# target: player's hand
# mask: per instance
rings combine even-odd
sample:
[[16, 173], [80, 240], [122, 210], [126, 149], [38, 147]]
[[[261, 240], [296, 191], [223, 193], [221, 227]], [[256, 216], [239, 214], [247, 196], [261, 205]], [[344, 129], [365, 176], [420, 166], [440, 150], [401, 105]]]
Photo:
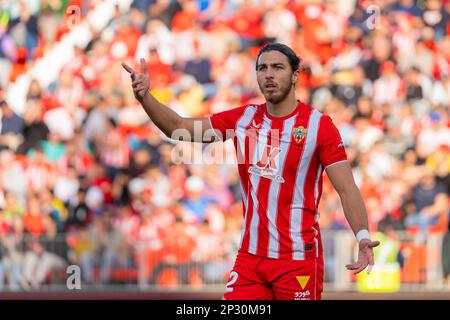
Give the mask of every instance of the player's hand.
[[122, 63], [123, 68], [129, 73], [132, 81], [132, 86], [134, 95], [137, 100], [142, 101], [148, 92], [150, 88], [150, 78], [148, 73], [147, 66], [145, 59], [141, 58], [140, 61], [142, 72], [138, 72], [129, 66], [125, 63]]
[[367, 239], [362, 239], [359, 244], [358, 261], [352, 264], [346, 265], [346, 268], [351, 271], [355, 274], [357, 274], [362, 271], [368, 266], [367, 274], [369, 274], [373, 267], [374, 263], [374, 259], [373, 248], [378, 246], [381, 243], [378, 241], [371, 241]]

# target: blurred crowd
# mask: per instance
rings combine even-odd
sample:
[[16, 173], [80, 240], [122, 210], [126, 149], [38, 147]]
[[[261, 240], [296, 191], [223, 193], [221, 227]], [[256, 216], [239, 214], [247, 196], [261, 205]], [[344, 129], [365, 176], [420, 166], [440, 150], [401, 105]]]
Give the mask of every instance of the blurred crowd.
[[[42, 87], [37, 78], [30, 82], [24, 114], [17, 113], [5, 99], [8, 87], [69, 30], [65, 24], [64, 9], [75, 1], [23, 0], [2, 2], [0, 6], [1, 129], [0, 146], [0, 292], [6, 279], [13, 291], [38, 288], [47, 281], [49, 272], [70, 264], [80, 264], [84, 283], [111, 283], [114, 269], [144, 267], [136, 276], [150, 283], [176, 284], [182, 282], [197, 284], [225, 280], [239, 243], [242, 215], [239, 181], [235, 164], [207, 165], [174, 163], [172, 153], [175, 142], [163, 136], [134, 99], [128, 74], [121, 67], [122, 61], [139, 68], [139, 58], [146, 58], [154, 96], [183, 116], [205, 116], [248, 103], [262, 103], [255, 75], [255, 58], [260, 47], [271, 40], [290, 45], [302, 58], [301, 76], [296, 90], [298, 99], [330, 115], [341, 133], [356, 179], [366, 203], [371, 231], [377, 230], [380, 224], [415, 235], [421, 244], [431, 232], [448, 234], [449, 214], [450, 129], [449, 124], [450, 78], [450, 1], [436, 0], [419, 1], [274, 0], [134, 0], [126, 13], [117, 7], [115, 15], [102, 32], [96, 34], [86, 47], [75, 47], [75, 56], [48, 87]], [[323, 195], [319, 206], [321, 229], [326, 230], [349, 230], [337, 194], [325, 176]], [[76, 1], [85, 14], [101, 1]], [[443, 254], [444, 277], [450, 275], [450, 256]]]
[[63, 36], [69, 32], [71, 27], [73, 26], [86, 16], [87, 12], [95, 8], [101, 1], [97, 0], [4, 0], [0, 2], [0, 66], [2, 70], [0, 77], [0, 84], [4, 84], [8, 82], [14, 82], [21, 75], [25, 73], [35, 60], [43, 56], [52, 48], [54, 44], [61, 40]]

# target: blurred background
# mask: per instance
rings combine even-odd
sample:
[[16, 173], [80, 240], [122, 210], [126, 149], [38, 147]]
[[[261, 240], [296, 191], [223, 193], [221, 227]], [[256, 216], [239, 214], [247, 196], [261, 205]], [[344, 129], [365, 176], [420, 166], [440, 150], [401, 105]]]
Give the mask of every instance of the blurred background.
[[[50, 292], [70, 292], [68, 266], [79, 266], [79, 291], [96, 292], [188, 293], [191, 298], [206, 292], [220, 300], [239, 245], [243, 216], [239, 181], [235, 164], [182, 164], [173, 162], [172, 152], [175, 142], [163, 136], [134, 99], [128, 74], [121, 68], [121, 61], [138, 68], [139, 57], [147, 60], [154, 96], [184, 116], [204, 116], [249, 103], [262, 103], [255, 76], [255, 58], [262, 45], [273, 40], [290, 45], [304, 61], [296, 97], [330, 115], [340, 131], [357, 181], [366, 203], [371, 234], [383, 244], [375, 249], [376, 267], [372, 274], [355, 277], [344, 268], [355, 256], [354, 237], [344, 217], [339, 197], [326, 177], [319, 209], [325, 256], [325, 292], [336, 298], [353, 291], [361, 299], [369, 292], [430, 293], [437, 295], [450, 292], [449, 176], [450, 166], [450, 138], [449, 117], [450, 87], [450, 0], [363, 1], [345, 0], [1, 0], [0, 7], [0, 292], [22, 294], [30, 291], [43, 296]], [[232, 143], [225, 142], [223, 153], [234, 155]], [[183, 146], [185, 151], [198, 152], [193, 143]]]

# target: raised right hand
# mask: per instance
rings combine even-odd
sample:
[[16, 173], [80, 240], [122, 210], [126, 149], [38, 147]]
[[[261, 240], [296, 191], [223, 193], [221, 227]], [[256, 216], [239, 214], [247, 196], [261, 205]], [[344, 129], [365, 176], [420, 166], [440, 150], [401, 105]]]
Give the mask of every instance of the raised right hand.
[[123, 68], [129, 73], [132, 81], [132, 86], [134, 95], [137, 100], [142, 101], [148, 92], [150, 88], [150, 78], [148, 73], [147, 66], [145, 59], [141, 58], [140, 61], [142, 72], [138, 72], [129, 66], [125, 63], [122, 63]]

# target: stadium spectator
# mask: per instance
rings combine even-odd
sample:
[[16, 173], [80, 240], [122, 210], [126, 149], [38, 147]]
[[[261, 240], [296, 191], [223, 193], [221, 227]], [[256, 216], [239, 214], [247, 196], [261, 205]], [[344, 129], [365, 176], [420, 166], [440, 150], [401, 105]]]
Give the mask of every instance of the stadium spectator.
[[57, 236], [57, 226], [55, 222], [51, 217], [47, 216], [45, 219], [45, 233], [36, 238], [33, 237], [30, 244], [30, 249], [25, 253], [23, 265], [23, 273], [21, 283], [22, 287], [28, 292], [30, 289], [39, 290], [45, 282], [47, 277], [51, 276], [50, 272], [61, 272], [66, 264], [67, 249], [65, 241], [60, 241]]
[[20, 283], [23, 269], [23, 260], [28, 239], [25, 234], [23, 220], [16, 216], [11, 222], [11, 231], [2, 237], [3, 247], [3, 258], [5, 278], [7, 279], [10, 291], [20, 291], [22, 288]]
[[212, 201], [202, 194], [204, 187], [204, 182], [202, 178], [197, 176], [190, 176], [186, 181], [185, 187], [186, 191], [186, 198], [183, 202], [184, 212], [183, 216], [183, 220], [187, 223], [193, 223], [202, 224], [206, 219], [206, 215], [208, 207]]
[[426, 167], [423, 170], [421, 179], [419, 183], [412, 191], [412, 196], [415, 212], [406, 217], [405, 222], [406, 226], [419, 226], [421, 233], [420, 232], [421, 238], [420, 239], [424, 240], [426, 236], [426, 232], [429, 227], [437, 224], [440, 218], [448, 216], [449, 210], [448, 201], [448, 197], [444, 186], [437, 182], [433, 171]]
[[[193, 264], [193, 257], [198, 231], [197, 227], [193, 225], [185, 226], [181, 219], [177, 219], [175, 223], [171, 226], [170, 233], [167, 229], [162, 231], [162, 259], [154, 269], [150, 282], [166, 286], [177, 287], [182, 284], [189, 284], [193, 279], [195, 273], [198, 267], [197, 263]], [[168, 274], [172, 274], [175, 276], [168, 276]]]
[[23, 206], [19, 201], [16, 195], [12, 192], [6, 192], [5, 195], [5, 199], [4, 206], [2, 211], [4, 215], [5, 222], [11, 225], [12, 221], [17, 217], [22, 220], [25, 210]]
[[92, 213], [86, 204], [85, 199], [86, 201], [86, 190], [80, 188], [77, 192], [76, 197], [71, 199], [68, 206], [68, 217], [65, 225], [66, 231], [70, 231], [74, 227], [76, 229], [80, 227], [86, 226], [92, 218], [91, 215]]
[[0, 101], [0, 108], [2, 112], [1, 131], [2, 136], [5, 137], [4, 135], [9, 134], [7, 133], [17, 134], [21, 133], [23, 129], [24, 123], [23, 124], [23, 119], [18, 115], [8, 106], [7, 102], [3, 100], [4, 101]]
[[90, 238], [88, 226], [80, 226], [76, 232], [69, 233], [67, 237], [69, 248], [69, 258], [71, 263], [79, 265], [81, 270], [82, 280], [85, 284], [90, 285], [94, 284], [94, 274], [93, 265], [95, 257], [94, 252], [94, 239]]
[[32, 149], [38, 147], [40, 142], [47, 139], [49, 133], [49, 129], [45, 123], [42, 119], [42, 101], [40, 100], [29, 99], [27, 108], [24, 114], [24, 120], [25, 126], [22, 133], [23, 137], [23, 142], [18, 146], [17, 151], [18, 154], [26, 154]]

